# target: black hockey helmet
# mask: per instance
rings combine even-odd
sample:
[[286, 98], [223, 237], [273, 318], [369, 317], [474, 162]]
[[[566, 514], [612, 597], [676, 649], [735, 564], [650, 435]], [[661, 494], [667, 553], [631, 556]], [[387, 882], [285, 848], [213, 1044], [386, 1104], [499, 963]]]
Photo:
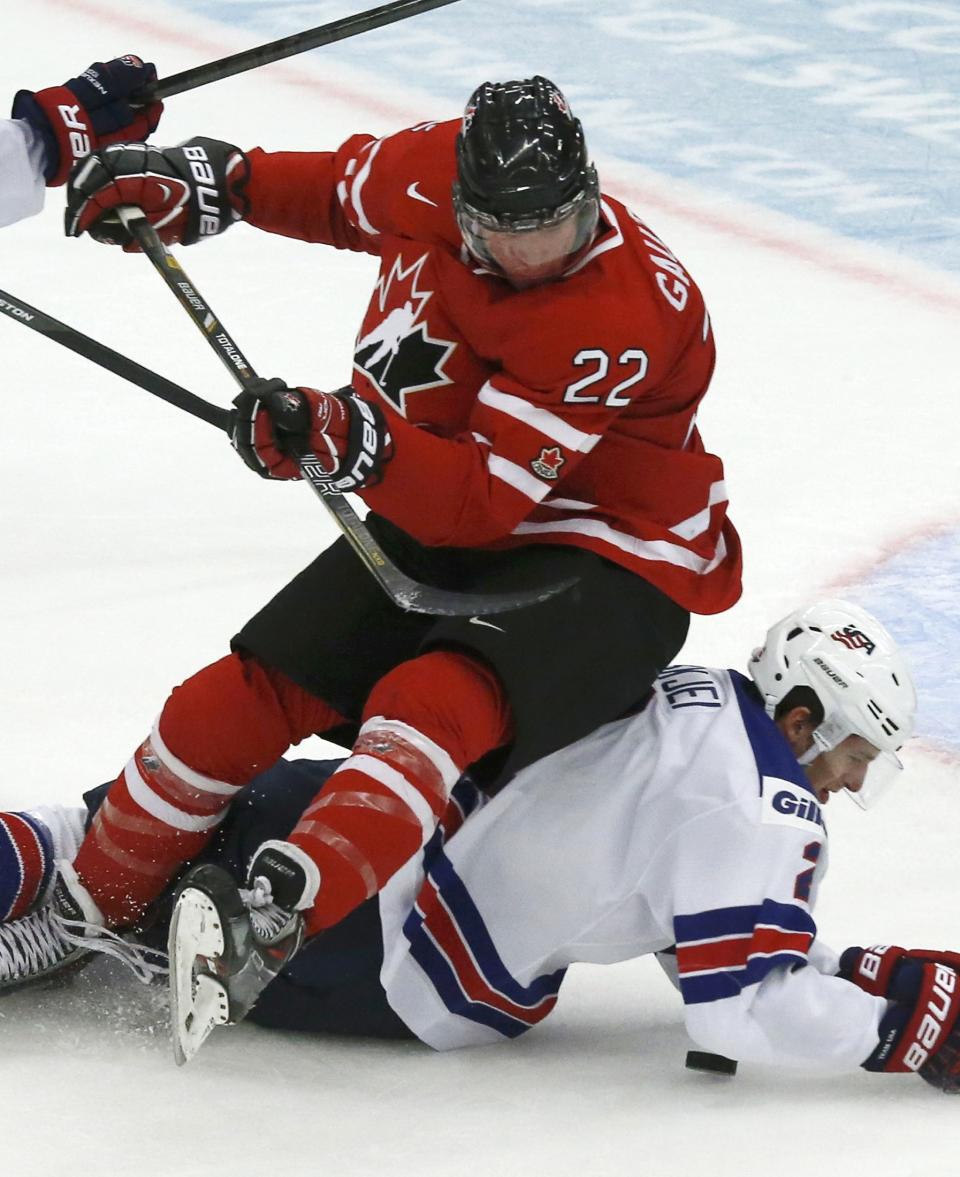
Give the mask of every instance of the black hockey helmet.
[[480, 85], [467, 103], [457, 144], [457, 179], [453, 188], [454, 209], [467, 247], [482, 261], [491, 262], [482, 232], [521, 233], [554, 225], [571, 218], [578, 219], [574, 245], [567, 255], [578, 252], [592, 237], [599, 218], [599, 187], [596, 171], [589, 159], [581, 123], [572, 114], [564, 96], [555, 84], [540, 75], [529, 79]]

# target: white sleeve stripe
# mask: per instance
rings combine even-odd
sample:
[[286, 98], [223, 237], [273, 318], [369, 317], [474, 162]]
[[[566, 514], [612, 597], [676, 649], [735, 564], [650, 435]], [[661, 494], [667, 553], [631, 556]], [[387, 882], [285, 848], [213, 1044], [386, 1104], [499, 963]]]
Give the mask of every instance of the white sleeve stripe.
[[577, 510], [588, 511], [597, 509], [598, 504], [572, 499], [551, 496], [542, 502], [542, 506], [546, 508], [550, 508], [558, 510]]
[[682, 974], [683, 981], [713, 975], [738, 973], [746, 970], [751, 962], [766, 959], [773, 959], [785, 956], [794, 957], [802, 961], [807, 961], [807, 954], [797, 949], [782, 948], [775, 951], [763, 953], [753, 953], [749, 955], [744, 963], [738, 963], [689, 971]]
[[755, 932], [751, 930], [746, 932], [737, 934], [722, 934], [712, 937], [679, 941], [677, 946], [684, 949], [728, 941], [741, 940], [751, 940]]
[[199, 773], [178, 759], [168, 748], [159, 733], [159, 719], [153, 726], [150, 739], [153, 749], [166, 768], [188, 785], [200, 792], [231, 797], [235, 796], [243, 786], [231, 784]]
[[369, 221], [363, 208], [361, 196], [362, 189], [369, 176], [372, 163], [382, 144], [383, 140], [378, 140], [369, 151], [368, 156], [351, 187], [350, 194], [351, 200], [361, 228], [366, 232], [372, 235], [379, 235], [379, 231]]
[[520, 466], [491, 453], [487, 460], [488, 467], [490, 474], [511, 486], [535, 503], [539, 503], [549, 492], [550, 487]]
[[720, 535], [715, 554], [712, 558], [701, 557], [690, 550], [664, 540], [644, 540], [615, 529], [601, 520], [593, 519], [567, 519], [554, 522], [522, 522], [513, 529], [512, 534], [517, 535], [533, 534], [568, 533], [587, 536], [612, 545], [621, 551], [638, 559], [667, 563], [673, 566], [686, 569], [698, 575], [707, 575], [723, 562], [728, 552], [724, 536]]
[[227, 808], [213, 815], [201, 816], [188, 814], [178, 809], [152, 791], [143, 779], [134, 759], [130, 759], [124, 770], [124, 779], [131, 797], [140, 808], [166, 826], [186, 832], [198, 832], [212, 829], [220, 823], [226, 814]]
[[480, 390], [478, 401], [499, 412], [520, 421], [568, 449], [577, 452], [588, 452], [599, 442], [599, 435], [585, 433], [575, 428], [548, 410], [536, 406], [517, 396], [497, 391], [488, 381]]
[[[751, 940], [758, 930], [768, 930], [790, 936], [795, 935], [807, 935], [808, 933], [781, 924], [766, 922], [757, 922], [751, 930], [741, 933], [720, 934], [716, 936], [678, 941], [678, 947], [685, 949], [723, 942], [738, 940]], [[786, 949], [779, 948], [770, 953], [754, 953], [750, 955], [774, 955]]]

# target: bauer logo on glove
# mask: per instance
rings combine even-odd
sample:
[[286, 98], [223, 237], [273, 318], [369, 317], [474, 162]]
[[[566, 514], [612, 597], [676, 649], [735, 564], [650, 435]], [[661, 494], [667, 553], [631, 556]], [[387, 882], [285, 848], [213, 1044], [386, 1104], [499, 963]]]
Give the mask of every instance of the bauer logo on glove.
[[230, 441], [247, 465], [263, 477], [275, 479], [299, 479], [305, 474], [318, 489], [329, 494], [349, 493], [381, 480], [383, 466], [390, 460], [392, 443], [382, 411], [347, 388], [332, 394], [309, 388], [290, 388], [281, 380], [259, 380], [234, 399], [235, 415]]
[[[326, 460], [321, 458], [315, 445], [316, 463], [306, 456], [300, 468], [312, 481], [326, 483], [318, 488], [325, 494], [348, 493], [378, 480], [384, 452], [391, 444], [390, 435], [385, 430], [382, 414], [369, 403], [358, 397], [320, 394], [325, 397], [318, 407], [318, 420], [311, 434], [311, 440], [323, 440], [327, 446]], [[348, 439], [347, 446], [341, 445], [344, 438]], [[343, 469], [349, 461], [349, 469]]]
[[79, 236], [86, 232], [103, 244], [122, 244], [127, 252], [139, 252], [139, 246], [116, 221], [114, 210], [119, 206], [132, 205], [142, 210], [165, 244], [180, 243], [190, 245], [220, 233], [242, 217], [246, 206], [243, 193], [248, 173], [247, 159], [237, 148], [217, 140], [196, 137], [176, 147], [163, 148], [137, 143], [119, 143], [90, 156], [72, 172], [68, 185], [65, 218], [66, 236]]
[[890, 1003], [879, 1027], [879, 1044], [863, 1064], [866, 1070], [891, 1073], [913, 1071], [930, 1084], [949, 1094], [960, 1094], [960, 953], [921, 949], [906, 950], [896, 945], [878, 945], [869, 948], [849, 947], [841, 957], [840, 975], [872, 995], [886, 998]]

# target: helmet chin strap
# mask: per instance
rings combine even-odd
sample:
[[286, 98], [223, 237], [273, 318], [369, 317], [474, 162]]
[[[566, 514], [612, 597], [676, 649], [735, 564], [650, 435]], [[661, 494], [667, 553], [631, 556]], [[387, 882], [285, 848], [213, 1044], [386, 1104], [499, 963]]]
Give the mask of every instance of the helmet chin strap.
[[813, 731], [811, 746], [798, 758], [798, 763], [802, 766], [807, 766], [814, 762], [820, 755], [834, 748], [853, 731], [835, 716], [826, 716]]

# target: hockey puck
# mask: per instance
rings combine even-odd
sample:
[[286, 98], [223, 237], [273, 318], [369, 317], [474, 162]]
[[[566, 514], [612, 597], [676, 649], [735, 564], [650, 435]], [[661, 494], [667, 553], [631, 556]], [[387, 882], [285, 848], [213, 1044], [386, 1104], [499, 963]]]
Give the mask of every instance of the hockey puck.
[[709, 1052], [690, 1050], [686, 1056], [685, 1065], [688, 1069], [728, 1076], [736, 1075], [738, 1065], [737, 1061]]

